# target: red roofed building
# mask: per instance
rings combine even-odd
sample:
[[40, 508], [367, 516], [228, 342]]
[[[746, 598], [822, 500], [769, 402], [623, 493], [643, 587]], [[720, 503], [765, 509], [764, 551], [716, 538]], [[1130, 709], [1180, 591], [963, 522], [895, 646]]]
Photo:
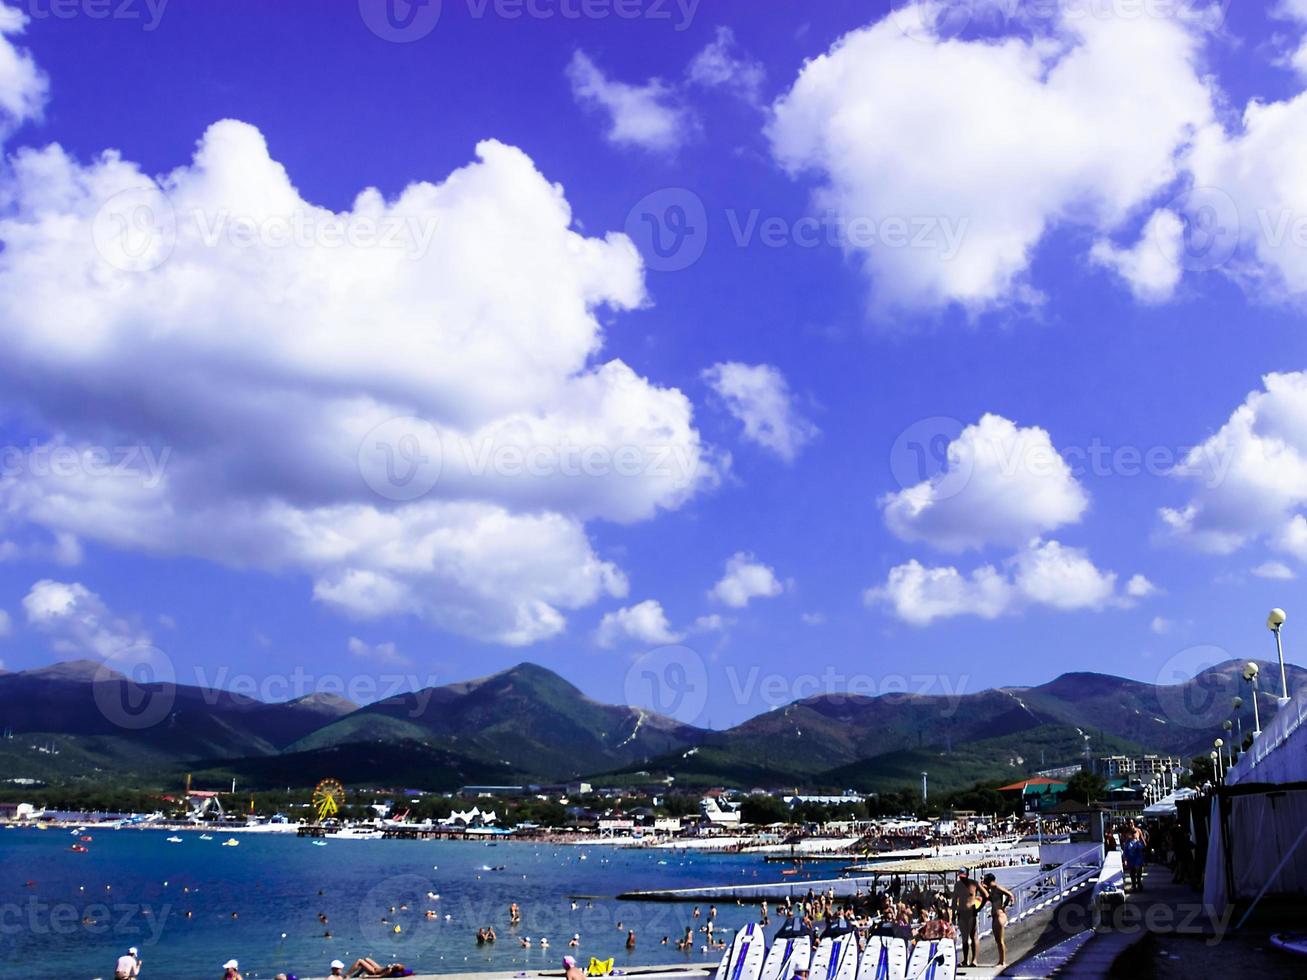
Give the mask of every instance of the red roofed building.
[[1021, 800], [1021, 811], [1032, 812], [1046, 810], [1059, 803], [1067, 788], [1067, 782], [1047, 777], [1032, 777], [999, 788], [999, 792]]

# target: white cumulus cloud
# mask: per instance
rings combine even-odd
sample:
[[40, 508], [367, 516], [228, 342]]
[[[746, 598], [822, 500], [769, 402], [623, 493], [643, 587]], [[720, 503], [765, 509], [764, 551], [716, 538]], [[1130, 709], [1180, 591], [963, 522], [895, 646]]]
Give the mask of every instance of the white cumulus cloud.
[[18, 47], [12, 39], [24, 31], [28, 19], [22, 10], [0, 3], [0, 141], [13, 129], [25, 121], [40, 118], [48, 95], [48, 81], [28, 52]]
[[1159, 592], [1158, 587], [1142, 574], [1134, 574], [1128, 581], [1125, 588], [1127, 595], [1133, 598], [1146, 598]]
[[1259, 564], [1251, 569], [1253, 575], [1261, 578], [1273, 580], [1291, 580], [1296, 577], [1294, 571], [1283, 562], [1271, 560]]
[[347, 649], [351, 655], [382, 665], [403, 665], [410, 662], [409, 658], [399, 652], [396, 643], [389, 641], [375, 644], [371, 644], [357, 637], [350, 636], [347, 643]]
[[768, 598], [778, 596], [784, 591], [784, 587], [771, 567], [756, 561], [752, 555], [744, 552], [738, 552], [727, 561], [724, 575], [710, 590], [709, 596], [730, 608], [744, 608], [753, 598]]
[[673, 630], [660, 603], [655, 600], [646, 600], [634, 605], [605, 614], [596, 630], [596, 641], [605, 648], [612, 648], [628, 641], [649, 645], [661, 645], [677, 643], [685, 636]]
[[1301, 559], [1307, 559], [1307, 398], [1307, 371], [1266, 374], [1262, 389], [1251, 392], [1216, 432], [1192, 449], [1172, 474], [1191, 489], [1191, 497], [1183, 505], [1161, 509], [1160, 516], [1166, 537], [1216, 554], [1229, 554], [1257, 540]]
[[929, 479], [881, 499], [886, 525], [899, 539], [923, 542], [945, 551], [958, 552], [996, 544], [1016, 547], [1037, 536], [1080, 520], [1090, 500], [1045, 430], [1034, 426], [1024, 427], [995, 414], [986, 414], [975, 424], [967, 426], [947, 447], [947, 467]]
[[691, 83], [708, 88], [723, 88], [752, 103], [758, 101], [765, 78], [765, 71], [762, 64], [738, 53], [734, 33], [730, 27], [719, 26], [711, 43], [697, 54], [687, 69], [687, 78]]
[[126, 618], [115, 615], [99, 595], [80, 583], [69, 583], [43, 579], [33, 584], [22, 603], [28, 625], [47, 636], [54, 651], [66, 655], [90, 655], [107, 658], [134, 647], [148, 645], [151, 640], [150, 634], [139, 625]]
[[[114, 150], [81, 164], [58, 146], [18, 150], [0, 189], [0, 383], [41, 426], [40, 452], [69, 452], [77, 463], [56, 474], [47, 466], [20, 466], [0, 479], [0, 533], [34, 525], [60, 536], [62, 556], [76, 558], [76, 541], [306, 574], [316, 598], [358, 618], [410, 613], [452, 632], [513, 646], [533, 643], [566, 629], [566, 612], [627, 592], [624, 574], [595, 552], [584, 527], [591, 518], [636, 522], [677, 507], [719, 478], [719, 461], [701, 441], [685, 394], [650, 383], [619, 360], [603, 360], [600, 313], [632, 309], [645, 301], [641, 260], [626, 235], [588, 237], [575, 229], [566, 196], [520, 150], [490, 140], [477, 146], [477, 159], [437, 183], [415, 182], [391, 199], [364, 188], [348, 211], [334, 212], [304, 199], [255, 127], [228, 119], [204, 132], [192, 160], [154, 181]], [[137, 452], [125, 468], [95, 458], [97, 446], [132, 446]], [[430, 478], [410, 493], [411, 464]]]
[[[1200, 72], [1201, 25], [1195, 17], [1104, 13], [1040, 18], [1036, 29], [969, 40], [903, 29], [902, 9], [838, 39], [827, 53], [806, 62], [790, 90], [776, 102], [769, 134], [775, 158], [793, 175], [812, 173], [821, 181], [815, 204], [836, 214], [849, 230], [845, 240], [871, 280], [873, 303], [882, 307], [940, 307], [958, 303], [969, 311], [1038, 297], [1028, 273], [1038, 245], [1053, 225], [1076, 225], [1100, 236], [1119, 228], [1179, 175], [1176, 157], [1194, 131], [1212, 119], [1211, 96]], [[910, 219], [913, 233], [906, 238], [881, 233], [888, 219]], [[1135, 277], [1157, 289], [1164, 276], [1152, 269]], [[941, 4], [921, 4], [928, 26]], [[960, 246], [946, 233], [960, 228]]]
[[614, 144], [634, 146], [650, 151], [671, 152], [679, 148], [695, 125], [693, 116], [680, 104], [676, 91], [656, 77], [639, 86], [610, 79], [583, 51], [577, 51], [568, 66], [567, 73], [574, 97], [579, 104], [602, 111], [608, 116], [607, 139]]
[[1096, 610], [1125, 604], [1126, 600], [1116, 589], [1116, 574], [1096, 567], [1083, 551], [1052, 540], [1045, 542], [1035, 540], [999, 565], [985, 564], [967, 573], [953, 566], [928, 567], [914, 559], [891, 569], [885, 583], [866, 590], [863, 597], [869, 605], [885, 605], [901, 620], [921, 627], [939, 619], [968, 615], [991, 620], [1035, 605], [1060, 611]]
[[722, 362], [704, 371], [704, 379], [722, 400], [730, 413], [744, 425], [744, 438], [766, 449], [787, 462], [792, 462], [804, 446], [817, 436], [818, 429], [796, 409], [788, 383], [780, 370], [770, 365], [750, 365], [737, 362]]
[[1185, 228], [1182, 218], [1171, 210], [1159, 210], [1154, 213], [1145, 224], [1138, 242], [1129, 249], [1119, 248], [1107, 240], [1100, 240], [1091, 248], [1091, 259], [1113, 270], [1127, 282], [1136, 298], [1145, 303], [1154, 304], [1170, 299], [1182, 279]]

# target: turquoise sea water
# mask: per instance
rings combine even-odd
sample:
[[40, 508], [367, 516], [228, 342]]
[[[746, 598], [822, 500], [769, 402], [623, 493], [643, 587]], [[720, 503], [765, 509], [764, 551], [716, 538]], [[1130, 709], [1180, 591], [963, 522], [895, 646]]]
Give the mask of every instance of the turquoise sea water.
[[[181, 844], [168, 843], [166, 831], [94, 831], [86, 854], [67, 850], [76, 840], [64, 830], [0, 830], [0, 959], [12, 974], [35, 980], [111, 978], [115, 958], [133, 944], [142, 951], [142, 980], [185, 980], [222, 977], [221, 963], [236, 957], [246, 978], [269, 978], [279, 971], [322, 977], [333, 957], [350, 963], [361, 954], [431, 973], [494, 969], [534, 970], [557, 966], [565, 954], [616, 958], [618, 966], [703, 961], [721, 954], [681, 953], [673, 945], [687, 925], [701, 926], [688, 904], [615, 902], [614, 896], [625, 890], [778, 881], [780, 868], [755, 857], [589, 846], [433, 841], [331, 841], [324, 847], [290, 835], [243, 834], [237, 847], [219, 846], [229, 835], [219, 832], [208, 842], [187, 831]], [[722, 905], [717, 927], [733, 930], [756, 918], [757, 906]], [[476, 946], [476, 929], [493, 923], [499, 937], [495, 945]], [[522, 925], [510, 928], [508, 908], [515, 900], [522, 908]], [[627, 928], [636, 930], [637, 947], [629, 954], [624, 947]], [[581, 935], [579, 949], [567, 948], [573, 933]], [[520, 937], [532, 937], [531, 949], [521, 948]]]

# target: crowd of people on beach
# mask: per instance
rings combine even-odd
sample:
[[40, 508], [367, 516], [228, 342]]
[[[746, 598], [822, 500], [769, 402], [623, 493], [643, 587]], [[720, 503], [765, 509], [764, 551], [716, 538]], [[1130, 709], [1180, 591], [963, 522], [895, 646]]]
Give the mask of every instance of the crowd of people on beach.
[[[904, 882], [899, 876], [892, 877], [886, 889], [856, 895], [840, 904], [832, 889], [821, 895], [810, 890], [804, 899], [785, 899], [776, 905], [777, 916], [784, 919], [781, 935], [807, 935], [815, 946], [823, 936], [854, 935], [861, 949], [870, 936], [896, 937], [909, 943], [953, 939], [961, 941], [961, 966], [978, 966], [978, 915], [989, 903], [999, 966], [1006, 965], [1005, 927], [1007, 923], [1006, 908], [1016, 899], [1012, 892], [997, 882], [995, 874], [987, 873], [978, 881], [965, 869], [961, 870], [950, 893]], [[760, 923], [765, 925], [771, 919], [766, 901], [760, 907]]]

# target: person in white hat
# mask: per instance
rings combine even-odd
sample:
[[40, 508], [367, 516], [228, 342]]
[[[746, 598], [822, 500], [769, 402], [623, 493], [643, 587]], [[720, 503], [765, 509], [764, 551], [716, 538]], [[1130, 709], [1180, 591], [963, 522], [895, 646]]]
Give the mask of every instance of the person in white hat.
[[226, 963], [223, 964], [224, 974], [223, 980], [244, 980], [240, 973], [237, 960], [233, 959], [229, 959]]
[[340, 959], [335, 959], [330, 962], [331, 977], [344, 977], [344, 964]]
[[140, 961], [137, 948], [133, 946], [128, 949], [126, 953], [118, 958], [115, 965], [114, 976], [115, 980], [134, 980], [139, 975], [140, 967]]

